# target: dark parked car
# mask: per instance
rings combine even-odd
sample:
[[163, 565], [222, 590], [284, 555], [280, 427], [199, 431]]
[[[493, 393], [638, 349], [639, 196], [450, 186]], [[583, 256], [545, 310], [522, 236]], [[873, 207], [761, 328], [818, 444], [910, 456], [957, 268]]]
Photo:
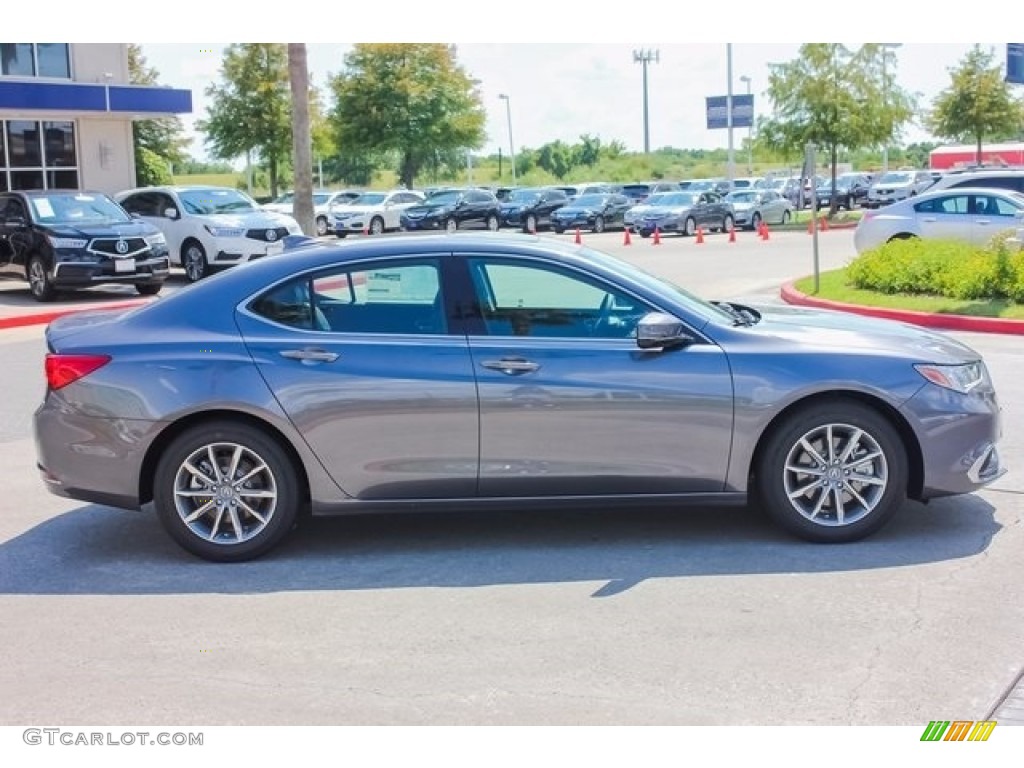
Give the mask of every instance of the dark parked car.
[[690, 236], [694, 235], [698, 229], [728, 231], [735, 224], [735, 215], [732, 205], [715, 192], [680, 192], [659, 193], [650, 197], [643, 204], [635, 206], [628, 211], [625, 218], [625, 224], [633, 228], [643, 237], [651, 236], [656, 229], [661, 233], [675, 232]]
[[680, 191], [680, 187], [678, 183], [668, 182], [645, 182], [643, 183], [630, 183], [622, 185], [621, 192], [635, 201], [633, 202], [642, 202], [652, 195], [664, 192]]
[[[849, 210], [865, 204], [871, 184], [870, 178], [863, 174], [850, 173], [837, 176], [835, 186], [836, 208]], [[832, 180], [828, 178], [815, 189], [818, 210], [831, 207], [832, 193]]]
[[951, 337], [888, 321], [784, 306], [752, 307], [703, 301], [676, 286], [593, 249], [533, 237], [470, 234], [396, 237], [300, 248], [284, 258], [260, 260], [131, 312], [76, 313], [47, 328], [46, 392], [34, 418], [38, 468], [48, 489], [59, 495], [133, 510], [152, 501], [165, 529], [185, 549], [209, 560], [236, 561], [256, 557], [277, 545], [306, 512], [331, 513], [550, 505], [757, 504], [792, 533], [810, 540], [834, 543], [857, 540], [880, 529], [909, 497], [920, 499], [971, 492], [999, 478], [999, 404], [979, 354]]
[[551, 213], [552, 228], [557, 234], [571, 228], [586, 228], [598, 234], [610, 227], [622, 227], [624, 223], [624, 215], [635, 203], [623, 194], [598, 193], [584, 195]]
[[514, 191], [508, 200], [501, 204], [501, 226], [520, 228], [525, 232], [534, 232], [541, 228], [552, 225], [551, 213], [567, 204], [569, 200], [565, 192], [560, 189], [552, 188], [525, 188]]
[[134, 218], [109, 197], [101, 193], [61, 190], [0, 193], [0, 277], [27, 280], [33, 297], [39, 301], [51, 301], [62, 290], [78, 289], [105, 283], [132, 284], [141, 295], [157, 294], [170, 273], [166, 237], [152, 225]]
[[401, 213], [401, 226], [406, 231], [428, 230], [443, 230], [451, 232], [461, 229], [485, 229], [496, 231], [499, 227], [500, 204], [492, 192], [482, 189], [472, 188], [468, 189], [450, 189], [436, 193], [427, 198], [424, 202], [406, 209]]

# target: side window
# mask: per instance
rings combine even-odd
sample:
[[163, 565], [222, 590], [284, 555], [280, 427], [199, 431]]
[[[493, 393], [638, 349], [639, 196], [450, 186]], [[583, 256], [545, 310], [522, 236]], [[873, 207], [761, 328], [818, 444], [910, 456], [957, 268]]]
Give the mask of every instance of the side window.
[[1000, 198], [992, 196], [983, 198], [979, 196], [977, 199], [980, 213], [980, 204], [982, 200], [986, 200], [986, 214], [990, 216], [1003, 216], [1012, 217], [1017, 213], [1017, 209], [1008, 202]]
[[3, 215], [4, 218], [21, 218], [28, 222], [28, 216], [25, 207], [19, 199], [13, 196], [8, 199], [5, 212]]
[[955, 195], [946, 197], [939, 197], [919, 203], [914, 206], [914, 210], [918, 213], [947, 214], [968, 214], [968, 199], [966, 195]]
[[156, 216], [153, 201], [154, 196], [147, 193], [132, 195], [124, 199], [120, 204], [130, 214], [134, 213], [143, 216]]
[[649, 306], [637, 299], [584, 277], [547, 266], [512, 264], [482, 259], [472, 259], [469, 265], [488, 334], [494, 336], [618, 339], [633, 338], [640, 319], [651, 310]]

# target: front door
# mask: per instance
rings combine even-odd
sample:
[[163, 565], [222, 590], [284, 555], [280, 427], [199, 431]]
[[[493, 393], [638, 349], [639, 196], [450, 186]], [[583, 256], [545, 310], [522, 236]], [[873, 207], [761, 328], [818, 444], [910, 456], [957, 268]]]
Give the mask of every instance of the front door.
[[480, 496], [549, 496], [720, 492], [724, 488], [732, 431], [732, 382], [726, 358], [719, 346], [703, 343], [671, 351], [644, 352], [635, 346], [637, 321], [654, 308], [642, 300], [593, 277], [540, 260], [526, 264], [493, 257], [467, 257], [467, 264], [481, 314], [481, 328], [469, 338], [480, 397]]

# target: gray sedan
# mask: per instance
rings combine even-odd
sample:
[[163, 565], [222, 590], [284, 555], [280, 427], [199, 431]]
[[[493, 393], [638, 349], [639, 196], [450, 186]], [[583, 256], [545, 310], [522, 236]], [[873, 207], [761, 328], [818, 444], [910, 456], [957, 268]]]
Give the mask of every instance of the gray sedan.
[[266, 553], [284, 538], [304, 513], [574, 505], [757, 504], [793, 534], [822, 543], [855, 541], [880, 529], [909, 497], [921, 499], [972, 492], [999, 477], [999, 405], [985, 365], [977, 352], [947, 337], [909, 326], [834, 313], [707, 302], [596, 250], [520, 235], [459, 234], [366, 239], [350, 245], [314, 245], [230, 271], [134, 311], [81, 313], [57, 320], [47, 329], [46, 392], [34, 420], [40, 474], [51, 492], [76, 499], [132, 509], [152, 503], [163, 526], [185, 550], [214, 561], [241, 561]]
[[773, 190], [758, 190], [753, 189], [735, 191], [726, 196], [725, 200], [733, 206], [736, 226], [757, 230], [762, 221], [768, 224], [785, 224], [789, 222], [792, 216], [793, 207], [789, 200]]
[[866, 210], [854, 234], [854, 244], [858, 254], [893, 240], [912, 238], [962, 240], [982, 246], [1000, 232], [1021, 226], [1024, 215], [1024, 195], [1018, 192], [993, 188], [968, 188], [964, 187], [931, 192], [887, 206], [875, 212]]

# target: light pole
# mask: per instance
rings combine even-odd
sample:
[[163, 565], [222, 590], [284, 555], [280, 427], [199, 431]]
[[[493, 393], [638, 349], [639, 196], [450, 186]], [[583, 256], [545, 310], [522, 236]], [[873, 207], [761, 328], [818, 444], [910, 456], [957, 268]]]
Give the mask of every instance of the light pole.
[[727, 109], [728, 155], [727, 171], [729, 190], [733, 190], [733, 183], [735, 176], [734, 128], [733, 121], [733, 73], [732, 44], [727, 44], [727, 100], [726, 105]]
[[509, 139], [513, 187], [516, 183], [516, 171], [515, 154], [513, 138], [511, 113], [510, 104], [510, 98], [508, 94], [503, 93], [498, 95], [500, 99], [505, 101], [506, 107], [507, 120]]
[[[903, 45], [900, 43], [882, 43], [882, 67], [883, 89], [883, 107], [888, 113], [888, 105], [889, 85], [887, 71], [887, 63], [889, 49], [894, 51]], [[889, 131], [885, 137], [883, 146], [882, 157], [882, 173], [888, 172], [888, 146], [891, 136], [892, 124], [887, 120], [889, 127]]]
[[650, 150], [649, 127], [648, 92], [648, 66], [651, 61], [658, 63], [660, 60], [660, 51], [648, 49], [646, 50], [633, 50], [633, 59], [634, 63], [641, 63], [643, 72], [643, 112], [644, 134], [644, 150], [645, 154], [649, 154]]
[[[752, 157], [752, 141], [753, 113], [751, 116], [751, 125], [748, 129], [748, 174], [753, 176]], [[749, 76], [743, 75], [738, 79], [746, 85], [746, 94], [751, 96], [751, 84], [752, 80]]]

